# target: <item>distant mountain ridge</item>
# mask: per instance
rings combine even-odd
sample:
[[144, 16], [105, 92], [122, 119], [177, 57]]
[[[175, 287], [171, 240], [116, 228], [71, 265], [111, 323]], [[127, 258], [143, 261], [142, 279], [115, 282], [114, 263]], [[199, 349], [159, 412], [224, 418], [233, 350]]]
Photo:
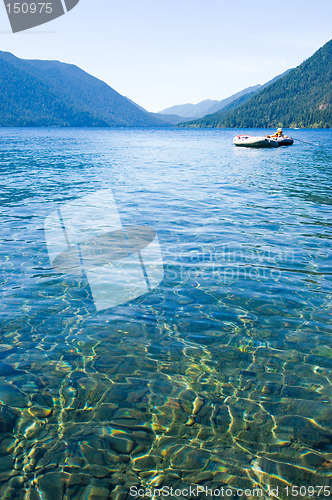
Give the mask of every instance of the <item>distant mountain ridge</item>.
[[47, 126], [108, 127], [112, 126], [123, 127], [131, 126], [146, 127], [166, 126], [170, 123], [166, 117], [159, 117], [148, 112], [117, 92], [105, 83], [82, 70], [76, 66], [55, 61], [22, 60], [7, 52], [0, 52], [0, 126]]
[[[180, 126], [190, 126], [197, 127], [199, 128], [202, 123], [202, 127], [217, 127], [221, 117], [226, 116], [229, 111], [236, 109], [251, 99], [253, 95], [258, 93], [289, 73], [292, 69], [289, 69], [264, 84], [255, 87], [251, 87], [253, 90], [247, 93], [239, 92], [239, 96], [233, 100], [232, 99], [220, 110], [207, 115], [198, 120], [190, 120], [190, 121], [178, 124]], [[208, 120], [209, 125], [205, 125]]]
[[[7, 52], [0, 52], [0, 126], [97, 127], [164, 127], [168, 126], [249, 128], [254, 127], [297, 127], [332, 128], [332, 39], [296, 68], [283, 73], [265, 84], [247, 88], [221, 101], [206, 100], [196, 104], [187, 104], [168, 108], [161, 113], [150, 113], [128, 98], [121, 95], [104, 82], [73, 65], [54, 61], [23, 60]], [[178, 116], [179, 112], [204, 114], [203, 118], [195, 119]]]
[[218, 112], [190, 122], [180, 124], [179, 126], [190, 127], [257, 128], [285, 127], [298, 128], [332, 128], [332, 39], [300, 65], [273, 81], [257, 92], [250, 96], [249, 94], [239, 101], [235, 101], [229, 106]]
[[176, 115], [186, 119], [197, 119], [220, 110], [235, 100], [239, 98], [244, 95], [254, 92], [258, 90], [263, 86], [257, 85], [255, 86], [249, 87], [229, 97], [222, 100], [215, 100], [207, 99], [196, 104], [189, 103], [181, 105], [176, 105], [165, 109], [158, 114], [167, 114], [169, 115], [176, 114]]
[[204, 115], [208, 113], [208, 111], [211, 107], [219, 102], [218, 100], [207, 99], [196, 104], [188, 103], [180, 105], [175, 105], [165, 109], [159, 112], [159, 114], [164, 114], [168, 115], [170, 114], [174, 114], [183, 118], [197, 118]]

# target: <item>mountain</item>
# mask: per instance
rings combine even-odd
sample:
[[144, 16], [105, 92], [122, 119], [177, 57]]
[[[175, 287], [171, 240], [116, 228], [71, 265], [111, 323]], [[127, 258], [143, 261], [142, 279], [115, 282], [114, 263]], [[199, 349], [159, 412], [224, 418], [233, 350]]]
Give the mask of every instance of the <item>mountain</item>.
[[209, 109], [220, 101], [207, 99], [196, 104], [189, 103], [181, 105], [175, 105], [171, 107], [165, 109], [159, 112], [159, 114], [173, 115], [177, 115], [183, 118], [198, 118], [207, 114]]
[[150, 112], [150, 115], [155, 117], [162, 121], [165, 125], [170, 126], [175, 126], [183, 122], [184, 118], [178, 115], [172, 114], [163, 114]]
[[[160, 121], [161, 121], [166, 125], [170, 126], [174, 126], [182, 122], [183, 122], [183, 117], [180, 116], [175, 114], [163, 114], [151, 112], [149, 112], [150, 116], [155, 117]], [[127, 97], [126, 97], [129, 101], [140, 109], [146, 112], [146, 110], [133, 101]]]
[[183, 118], [188, 119], [191, 117], [191, 119], [195, 119], [200, 118], [208, 114], [213, 113], [222, 109], [230, 103], [244, 95], [249, 94], [260, 89], [262, 85], [257, 85], [252, 87], [249, 87], [229, 97], [222, 100], [212, 100], [208, 99], [200, 102], [196, 104], [190, 104], [176, 105], [159, 112], [159, 114], [165, 114], [170, 115], [175, 114]]
[[169, 122], [166, 117], [159, 117], [148, 112], [117, 92], [105, 83], [85, 72], [76, 66], [55, 61], [22, 60], [9, 53], [0, 52], [0, 126], [63, 126], [86, 127], [105, 127], [116, 126], [152, 127], [167, 126]]
[[262, 85], [257, 84], [259, 85], [252, 86], [245, 89], [231, 96], [220, 101], [211, 107], [206, 114], [211, 114], [219, 111], [232, 104], [232, 103], [245, 96], [251, 95], [256, 92], [262, 88]]
[[275, 77], [271, 80], [264, 84], [249, 88], [244, 90], [253, 89], [247, 93], [243, 93], [244, 91], [238, 93], [239, 97], [229, 101], [219, 112], [214, 112], [205, 116], [198, 120], [193, 120], [183, 123], [177, 124], [181, 127], [193, 127], [197, 128], [204, 127], [217, 127], [222, 118], [227, 115], [229, 111], [236, 109], [251, 99], [252, 96], [264, 89], [289, 73], [291, 70], [290, 68], [283, 73]]
[[220, 112], [205, 117], [199, 120], [188, 122], [179, 126], [200, 127], [247, 128], [268, 128], [279, 127], [302, 128], [332, 128], [332, 122], [332, 72], [331, 68], [332, 56], [332, 39], [303, 63], [250, 97], [246, 102], [232, 103], [235, 109], [225, 108]]

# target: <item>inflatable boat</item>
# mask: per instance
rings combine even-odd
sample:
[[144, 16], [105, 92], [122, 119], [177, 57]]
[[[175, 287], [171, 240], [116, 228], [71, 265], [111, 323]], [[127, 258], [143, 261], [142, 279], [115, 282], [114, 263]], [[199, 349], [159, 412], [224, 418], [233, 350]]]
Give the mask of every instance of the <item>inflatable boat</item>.
[[278, 141], [271, 138], [263, 137], [258, 137], [247, 135], [237, 135], [233, 140], [234, 145], [243, 147], [264, 148], [278, 147], [279, 146], [279, 142]]
[[288, 137], [284, 136], [286, 137], [275, 138], [276, 141], [278, 142], [279, 146], [288, 146], [293, 145], [293, 141], [294, 142], [292, 138]]

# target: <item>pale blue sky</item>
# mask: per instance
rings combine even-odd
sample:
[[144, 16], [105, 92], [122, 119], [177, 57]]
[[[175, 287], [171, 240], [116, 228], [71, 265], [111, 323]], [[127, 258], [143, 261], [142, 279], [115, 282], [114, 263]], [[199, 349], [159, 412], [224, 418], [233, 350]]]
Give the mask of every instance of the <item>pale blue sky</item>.
[[291, 67], [297, 66], [331, 38], [332, 0], [296, 0], [267, 2], [258, 0], [80, 0], [79, 4], [68, 14], [46, 25], [20, 34], [11, 34], [4, 6], [0, 4], [0, 49], [11, 52], [21, 58], [55, 59], [75, 64], [106, 82], [122, 94], [127, 96], [150, 111], [158, 111], [172, 105], [200, 101], [207, 98], [222, 99], [248, 86], [263, 83]]

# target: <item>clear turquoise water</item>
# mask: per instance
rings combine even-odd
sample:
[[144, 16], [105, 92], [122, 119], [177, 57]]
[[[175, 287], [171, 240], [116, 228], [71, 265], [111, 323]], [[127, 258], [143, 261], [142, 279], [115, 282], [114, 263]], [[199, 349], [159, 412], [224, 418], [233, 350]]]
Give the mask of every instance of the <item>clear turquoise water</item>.
[[[0, 340], [0, 498], [63, 499], [129, 499], [130, 486], [172, 486], [176, 488], [199, 484], [211, 488], [230, 487], [237, 499], [237, 488], [280, 487], [279, 498], [286, 498], [285, 485], [330, 485], [332, 468], [331, 391], [332, 348], [331, 344], [332, 202], [332, 132], [327, 130], [295, 130], [288, 134], [314, 144], [295, 143], [293, 147], [268, 150], [236, 149], [231, 142], [236, 130], [108, 130], [0, 129]], [[164, 258], [166, 279], [153, 292], [127, 304], [96, 313], [86, 282], [56, 273], [49, 263], [43, 228], [44, 218], [64, 203], [104, 188], [112, 188], [123, 223], [156, 228]], [[304, 497], [319, 498], [318, 491]]]

